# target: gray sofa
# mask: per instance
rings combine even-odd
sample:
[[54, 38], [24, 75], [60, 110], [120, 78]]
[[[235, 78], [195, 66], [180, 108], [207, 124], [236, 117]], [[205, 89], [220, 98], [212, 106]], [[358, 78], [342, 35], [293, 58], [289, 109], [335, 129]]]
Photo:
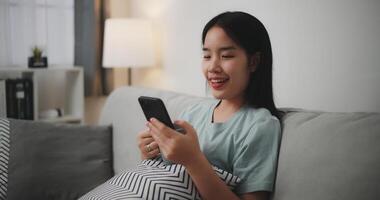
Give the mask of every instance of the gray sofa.
[[[280, 149], [277, 176], [273, 200], [358, 200], [371, 200], [380, 199], [380, 113], [336, 113], [283, 109], [285, 113], [282, 122], [283, 129], [282, 136], [282, 143]], [[190, 105], [198, 102], [201, 98], [173, 92], [152, 89], [128, 87], [123, 87], [113, 92], [106, 101], [99, 123], [104, 125], [112, 124], [113, 130], [113, 144], [114, 166], [115, 174], [127, 169], [133, 168], [140, 161], [139, 152], [136, 145], [136, 134], [145, 127], [145, 119], [137, 100], [140, 95], [160, 97], [164, 102], [173, 121], [183, 109]]]
[[[285, 109], [281, 110], [285, 112], [282, 121], [282, 141], [279, 156], [276, 185], [272, 200], [355, 200], [359, 199], [370, 200], [380, 199], [380, 113], [335, 113]], [[137, 100], [140, 95], [159, 97], [164, 101], [173, 121], [186, 106], [197, 103], [202, 98], [178, 93], [160, 90], [134, 87], [123, 87], [116, 90], [108, 97], [101, 114], [98, 127], [88, 128], [92, 131], [97, 131], [94, 137], [86, 133], [86, 138], [82, 139], [73, 146], [62, 145], [74, 141], [76, 137], [82, 137], [81, 133], [75, 134], [60, 134], [59, 137], [65, 141], [60, 145], [54, 145], [54, 156], [50, 152], [44, 153], [45, 157], [53, 157], [61, 156], [63, 152], [69, 152], [75, 158], [65, 164], [82, 165], [83, 172], [72, 173], [73, 167], [59, 168], [60, 172], [56, 172], [58, 177], [62, 170], [65, 176], [61, 179], [44, 179], [52, 182], [51, 185], [58, 184], [56, 188], [72, 190], [82, 188], [74, 193], [57, 194], [51, 191], [50, 197], [46, 194], [33, 199], [74, 199], [102, 182], [113, 175], [135, 167], [140, 161], [139, 153], [136, 143], [136, 134], [145, 127], [145, 119]], [[65, 127], [59, 125], [43, 125], [50, 127], [44, 131], [57, 132]], [[67, 182], [65, 186], [56, 182], [70, 176], [75, 177], [76, 182]], [[45, 138], [39, 143], [31, 142], [40, 146], [48, 145], [52, 141], [57, 141]], [[28, 130], [32, 130], [34, 126], [41, 126], [41, 122], [28, 122]], [[85, 173], [85, 176], [80, 177], [86, 184], [78, 183], [78, 173]], [[32, 183], [37, 189], [39, 180], [35, 175]], [[25, 126], [25, 122], [13, 120], [12, 124]], [[32, 153], [31, 157], [38, 161], [42, 157]], [[112, 127], [112, 139], [110, 139], [110, 128], [106, 127]], [[90, 173], [99, 175], [91, 177]], [[46, 192], [43, 187], [40, 192]], [[83, 126], [73, 128], [77, 130]], [[86, 173], [87, 168], [92, 171]], [[43, 173], [48, 169], [42, 169]], [[70, 150], [61, 150], [65, 148]]]

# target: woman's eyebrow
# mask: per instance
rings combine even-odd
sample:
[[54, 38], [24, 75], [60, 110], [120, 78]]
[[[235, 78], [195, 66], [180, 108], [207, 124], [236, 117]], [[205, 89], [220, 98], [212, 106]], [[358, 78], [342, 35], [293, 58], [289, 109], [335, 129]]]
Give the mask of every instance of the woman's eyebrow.
[[225, 46], [227, 47], [222, 47], [218, 50], [221, 51], [234, 50], [237, 48], [233, 46]]
[[[236, 50], [237, 48], [233, 46], [225, 46], [227, 47], [223, 47], [219, 48], [219, 51]], [[203, 51], [210, 51], [210, 49], [208, 48], [203, 47], [202, 50]]]

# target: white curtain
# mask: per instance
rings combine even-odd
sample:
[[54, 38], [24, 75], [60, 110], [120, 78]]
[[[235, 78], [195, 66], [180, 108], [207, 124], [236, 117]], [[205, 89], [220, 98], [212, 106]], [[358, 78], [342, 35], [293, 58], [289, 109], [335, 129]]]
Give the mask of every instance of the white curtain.
[[26, 67], [27, 65], [27, 59], [31, 54], [31, 48], [37, 46], [42, 48], [44, 56], [48, 57], [49, 66], [58, 65], [65, 65], [69, 66], [73, 65], [74, 55], [74, 0], [0, 0], [0, 67], [8, 67], [16, 65]]

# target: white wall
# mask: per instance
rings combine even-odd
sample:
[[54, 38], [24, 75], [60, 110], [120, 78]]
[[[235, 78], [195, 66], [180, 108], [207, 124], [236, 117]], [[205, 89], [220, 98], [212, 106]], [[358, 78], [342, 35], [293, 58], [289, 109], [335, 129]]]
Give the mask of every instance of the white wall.
[[134, 73], [134, 80], [140, 85], [163, 88], [198, 95], [205, 95], [205, 82], [201, 73], [201, 32], [205, 23], [215, 15], [228, 10], [239, 10], [249, 12], [261, 20], [268, 29], [272, 43], [274, 59], [274, 86], [275, 100], [278, 107], [295, 107], [315, 110], [338, 111], [380, 111], [380, 1], [374, 0], [364, 0], [360, 1], [352, 0], [323, 0], [319, 1], [301, 0], [278, 1], [272, 0], [263, 1], [253, 0], [188, 0], [130, 0], [131, 17], [138, 17], [151, 18], [156, 26], [156, 36], [158, 48], [157, 55], [160, 60], [157, 67], [153, 69], [140, 70]]

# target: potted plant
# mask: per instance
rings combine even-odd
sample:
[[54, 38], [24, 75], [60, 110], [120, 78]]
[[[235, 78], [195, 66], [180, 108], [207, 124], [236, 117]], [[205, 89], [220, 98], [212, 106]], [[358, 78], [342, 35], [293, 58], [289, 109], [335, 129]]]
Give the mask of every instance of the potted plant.
[[28, 66], [31, 68], [36, 68], [47, 67], [48, 63], [47, 62], [47, 57], [43, 57], [42, 55], [43, 51], [42, 49], [36, 46], [32, 48], [32, 56], [28, 58]]

